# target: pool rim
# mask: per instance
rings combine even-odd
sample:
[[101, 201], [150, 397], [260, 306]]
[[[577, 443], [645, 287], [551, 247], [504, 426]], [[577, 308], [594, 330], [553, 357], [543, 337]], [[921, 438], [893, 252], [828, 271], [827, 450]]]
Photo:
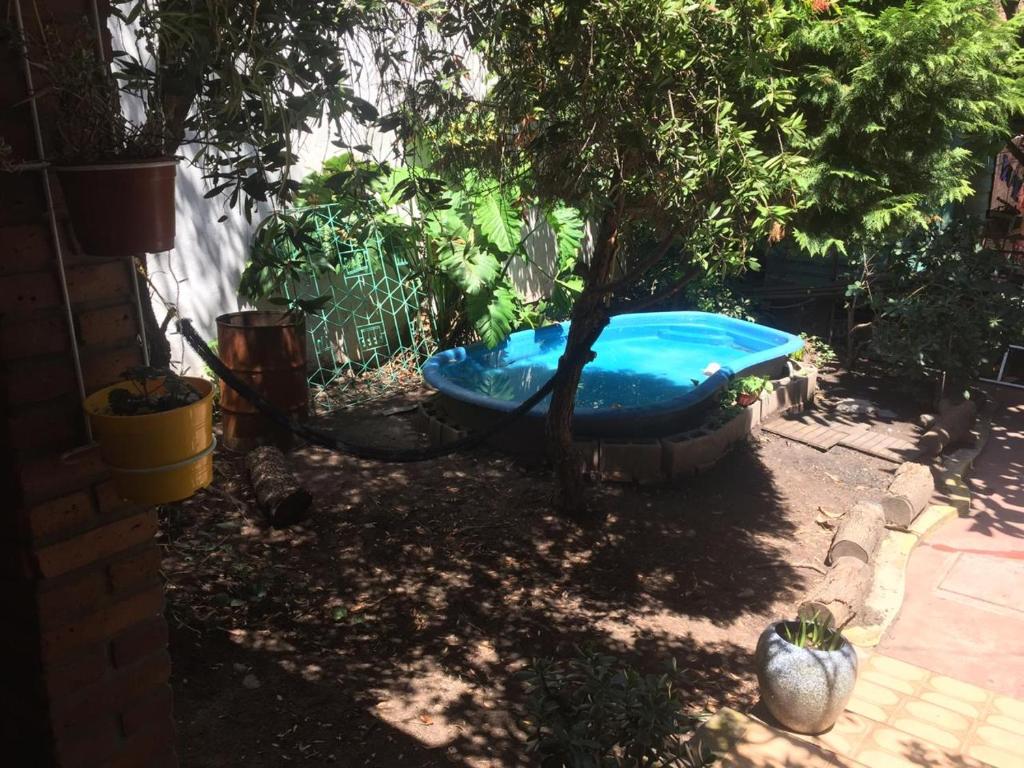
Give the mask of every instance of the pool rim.
[[[574, 413], [574, 427], [597, 433], [611, 429], [611, 433], [620, 432], [614, 428], [621, 422], [642, 422], [666, 413], [678, 414], [706, 404], [715, 393], [735, 378], [762, 373], [771, 377], [790, 355], [803, 348], [805, 342], [800, 337], [781, 330], [716, 313], [684, 310], [676, 311], [620, 314], [611, 318], [611, 322], [621, 326], [659, 324], [669, 319], [701, 319], [714, 318], [714, 324], [730, 326], [748, 333], [777, 335], [780, 342], [762, 350], [747, 353], [724, 365], [693, 389], [679, 396], [640, 405], [580, 409]], [[458, 385], [443, 373], [444, 367], [467, 357], [472, 350], [484, 348], [483, 342], [441, 351], [430, 357], [421, 369], [424, 380], [442, 396], [461, 405], [474, 406], [489, 412], [506, 413], [512, 411], [526, 399], [498, 400]], [[547, 412], [547, 401], [542, 401], [526, 415], [532, 418], [544, 417]], [[566, 321], [537, 329], [529, 329], [516, 333], [536, 333], [560, 326], [567, 332], [570, 322]]]

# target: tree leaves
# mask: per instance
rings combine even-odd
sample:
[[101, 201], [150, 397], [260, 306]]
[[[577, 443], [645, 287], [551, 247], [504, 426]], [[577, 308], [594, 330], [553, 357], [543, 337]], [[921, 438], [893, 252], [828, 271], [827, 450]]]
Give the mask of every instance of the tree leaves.
[[520, 235], [522, 228], [522, 219], [497, 183], [493, 183], [485, 185], [479, 185], [473, 212], [475, 223], [489, 243], [502, 253], [511, 254], [517, 250], [520, 244]]
[[464, 291], [469, 294], [479, 293], [492, 284], [500, 271], [500, 264], [493, 254], [486, 250], [474, 247], [472, 243], [459, 240], [452, 240], [439, 246], [437, 253], [439, 265], [444, 273]]
[[[552, 224], [559, 256], [550, 289], [551, 301], [541, 297], [527, 304], [516, 292], [507, 271], [513, 259], [531, 260], [520, 234], [530, 220], [518, 209], [519, 187], [473, 173], [460, 174], [456, 180], [412, 163], [396, 166], [359, 158], [347, 151], [325, 161], [321, 170], [306, 177], [300, 185], [301, 199], [311, 206], [299, 214], [276, 214], [257, 233], [250, 263], [242, 275], [242, 293], [253, 300], [293, 292], [311, 277], [343, 268], [334, 241], [343, 240], [360, 252], [366, 247], [372, 255], [382, 242], [391, 254], [400, 255], [433, 301], [438, 334], [472, 330], [489, 345], [497, 345], [513, 328], [538, 325], [565, 318], [583, 282], [573, 272], [583, 238], [583, 221], [576, 210], [558, 204], [543, 214]], [[468, 340], [441, 338], [442, 343]]]
[[801, 191], [803, 206], [797, 225], [814, 253], [826, 242], [865, 240], [877, 236], [896, 239], [921, 228], [947, 204], [970, 198], [977, 169], [991, 151], [1013, 133], [1010, 122], [1024, 108], [1024, 81], [1020, 78], [1022, 55], [1019, 39], [1022, 19], [1001, 22], [989, 0], [923, 0], [910, 4], [846, 4], [824, 24], [817, 14], [799, 9], [792, 20], [786, 64], [795, 77], [797, 104], [809, 127], [804, 144], [810, 163]]
[[517, 297], [511, 288], [503, 286], [470, 295], [467, 299], [466, 308], [477, 334], [489, 348], [494, 348], [504, 340], [510, 332], [516, 315]]
[[582, 217], [576, 209], [565, 206], [558, 206], [546, 212], [546, 219], [555, 234], [560, 268], [565, 269], [569, 264], [574, 264], [579, 256], [584, 236], [584, 222]]

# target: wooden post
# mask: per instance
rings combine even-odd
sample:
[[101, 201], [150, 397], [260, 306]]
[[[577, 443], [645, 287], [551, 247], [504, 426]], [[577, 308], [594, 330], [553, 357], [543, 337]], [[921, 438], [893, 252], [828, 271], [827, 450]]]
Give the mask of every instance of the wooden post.
[[879, 545], [885, 529], [885, 518], [882, 506], [874, 502], [860, 502], [840, 520], [827, 559], [828, 564], [832, 565], [845, 557], [852, 557], [866, 564], [871, 561]]
[[883, 498], [882, 503], [886, 522], [906, 529], [929, 502], [934, 492], [934, 479], [930, 468], [926, 465], [914, 462], [906, 462], [899, 467], [889, 488], [887, 496]]
[[798, 614], [800, 618], [810, 619], [815, 617], [833, 627], [843, 627], [859, 614], [863, 606], [866, 595], [870, 588], [873, 571], [871, 567], [854, 557], [843, 557], [830, 569], [825, 578], [808, 596], [799, 607]]
[[246, 465], [258, 504], [273, 526], [282, 527], [295, 523], [305, 518], [312, 502], [312, 495], [299, 484], [288, 467], [285, 457], [280, 450], [271, 446], [263, 446], [250, 451], [246, 457]]
[[938, 456], [948, 447], [964, 440], [968, 435], [977, 415], [977, 407], [974, 401], [966, 400], [944, 410], [929, 431], [920, 438], [919, 447], [922, 454], [927, 457]]

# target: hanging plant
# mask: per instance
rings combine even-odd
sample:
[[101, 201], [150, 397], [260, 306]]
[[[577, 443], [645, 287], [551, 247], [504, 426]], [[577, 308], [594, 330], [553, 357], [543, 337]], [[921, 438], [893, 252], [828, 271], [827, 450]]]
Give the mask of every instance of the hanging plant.
[[100, 56], [93, 41], [84, 35], [68, 41], [51, 31], [42, 47], [47, 53], [46, 68], [57, 99], [57, 154], [53, 159], [76, 236], [86, 253], [101, 256], [124, 256], [173, 249], [175, 232], [175, 185], [176, 167], [165, 125], [153, 101], [142, 101], [141, 117], [133, 121], [126, 114], [116, 74]]
[[123, 372], [124, 379], [89, 396], [83, 403], [99, 446], [100, 456], [110, 471], [120, 496], [135, 503], [153, 505], [184, 499], [211, 482], [214, 442], [212, 429], [213, 386], [204, 379], [178, 376], [167, 370], [137, 366]]

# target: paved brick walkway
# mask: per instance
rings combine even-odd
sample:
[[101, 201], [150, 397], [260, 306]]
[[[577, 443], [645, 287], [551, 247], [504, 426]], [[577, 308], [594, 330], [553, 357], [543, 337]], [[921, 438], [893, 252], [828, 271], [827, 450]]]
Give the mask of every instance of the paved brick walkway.
[[724, 709], [705, 725], [697, 737], [722, 757], [720, 765], [741, 768], [783, 768], [831, 766], [854, 768], [904, 768], [926, 766], [947, 768], [1024, 768], [1024, 393], [1001, 390], [995, 394], [1005, 406], [996, 416], [989, 442], [975, 464], [971, 481], [971, 515], [951, 520], [921, 543], [911, 556], [903, 608], [875, 653], [860, 652], [861, 669], [853, 699], [835, 727], [819, 737], [796, 736], [773, 727], [767, 715], [756, 711], [750, 716]]
[[971, 472], [971, 515], [951, 520], [920, 543], [912, 555], [907, 574], [905, 599], [899, 615], [877, 649], [888, 655], [1017, 698], [1024, 698], [1024, 392], [1001, 389], [995, 394], [1004, 400], [1005, 408], [995, 414], [990, 439]]
[[770, 726], [768, 717], [755, 711], [751, 717], [723, 709], [697, 735], [703, 745], [723, 757], [718, 765], [737, 768], [783, 768], [835, 766], [854, 768], [906, 768], [927, 766], [938, 768], [1017, 768], [1024, 766], [1024, 701], [1005, 696], [878, 654], [862, 655], [857, 687], [846, 712], [829, 732], [818, 737], [798, 736]]

